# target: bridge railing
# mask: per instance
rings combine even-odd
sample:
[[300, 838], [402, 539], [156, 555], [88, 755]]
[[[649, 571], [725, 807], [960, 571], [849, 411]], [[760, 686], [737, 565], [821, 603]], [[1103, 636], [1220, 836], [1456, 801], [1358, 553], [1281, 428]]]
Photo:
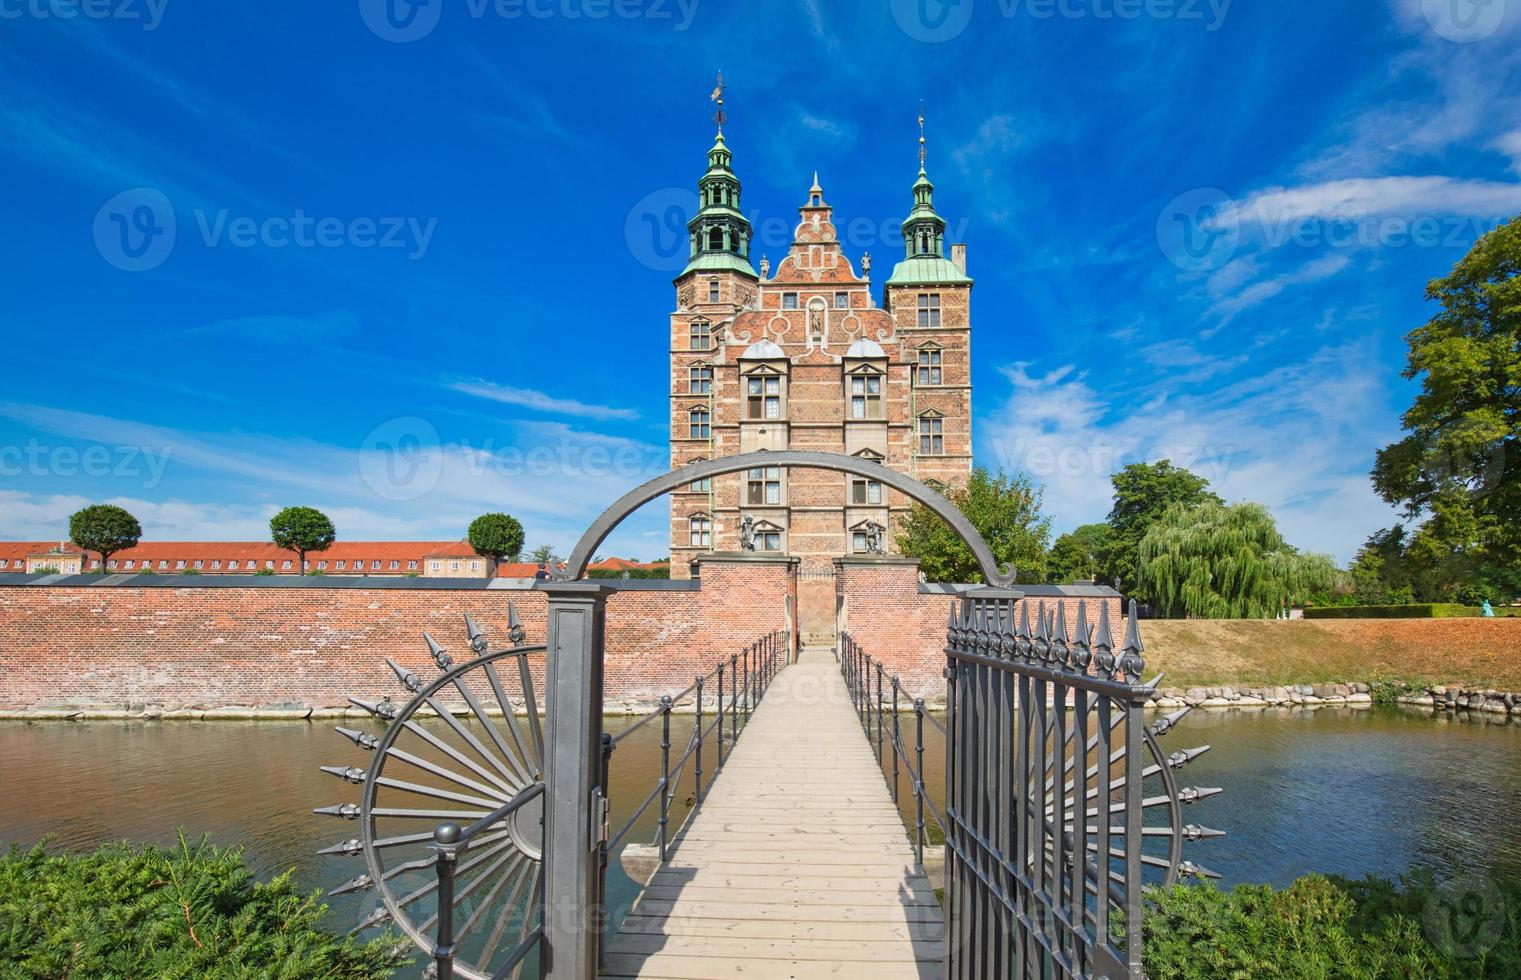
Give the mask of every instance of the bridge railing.
[[[641, 818], [658, 804], [658, 816], [653, 844], [658, 848], [658, 864], [667, 863], [671, 852], [671, 839], [681, 820], [672, 828], [671, 805], [679, 792], [689, 762], [692, 768], [690, 804], [693, 810], [703, 801], [777, 672], [788, 660], [788, 633], [775, 631], [756, 640], [676, 694], [663, 696], [656, 711], [615, 735], [603, 733], [601, 756], [601, 786], [610, 787], [611, 765], [617, 746], [646, 727], [659, 724], [661, 733], [661, 767], [656, 784], [627, 818], [622, 827], [605, 841], [600, 856], [604, 895], [608, 857], [627, 842]], [[680, 755], [672, 758], [672, 715], [688, 705], [694, 713], [693, 729]], [[712, 747], [711, 767], [704, 771], [704, 749]]]

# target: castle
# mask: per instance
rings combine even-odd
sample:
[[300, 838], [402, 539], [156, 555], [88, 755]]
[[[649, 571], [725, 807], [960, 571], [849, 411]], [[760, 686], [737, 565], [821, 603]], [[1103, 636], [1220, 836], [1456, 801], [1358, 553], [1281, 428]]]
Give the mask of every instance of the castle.
[[[765, 259], [752, 264], [750, 223], [741, 210], [741, 188], [723, 132], [721, 124], [699, 184], [699, 210], [689, 223], [690, 259], [675, 281], [677, 305], [670, 317], [671, 462], [674, 468], [704, 459], [763, 450], [809, 450], [853, 454], [941, 486], [962, 482], [972, 467], [969, 291], [965, 246], [945, 244], [946, 223], [935, 209], [920, 136], [920, 168], [902, 231], [904, 254], [884, 284], [881, 306], [874, 301], [869, 254], [857, 266], [842, 251], [831, 209], [815, 174], [787, 253], [772, 268]], [[693, 560], [712, 551], [786, 554], [798, 558], [802, 619], [833, 619], [835, 558], [881, 554], [892, 549], [893, 531], [909, 500], [877, 482], [824, 471], [768, 468], [693, 483], [671, 497], [671, 556], [672, 577], [687, 577]], [[807, 589], [816, 593], [817, 614], [809, 617]]]

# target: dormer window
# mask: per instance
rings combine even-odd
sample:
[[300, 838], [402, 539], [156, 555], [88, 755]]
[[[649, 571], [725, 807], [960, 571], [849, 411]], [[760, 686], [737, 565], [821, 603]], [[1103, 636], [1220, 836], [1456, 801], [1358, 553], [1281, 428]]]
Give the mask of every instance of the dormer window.
[[708, 303], [718, 303], [720, 300], [720, 284], [717, 278], [708, 279]]
[[940, 311], [940, 295], [936, 293], [919, 293], [917, 299], [917, 325], [922, 328], [937, 327], [941, 326]]
[[712, 343], [711, 326], [708, 320], [702, 319], [692, 320], [690, 327], [690, 349], [696, 351], [705, 351], [710, 349]]
[[942, 384], [942, 350], [935, 346], [927, 346], [918, 350], [918, 357], [916, 373], [916, 382], [918, 386], [938, 386]]
[[863, 371], [852, 375], [849, 379], [850, 398], [849, 403], [849, 419], [854, 420], [873, 420], [883, 418], [882, 385], [882, 376], [874, 371]]

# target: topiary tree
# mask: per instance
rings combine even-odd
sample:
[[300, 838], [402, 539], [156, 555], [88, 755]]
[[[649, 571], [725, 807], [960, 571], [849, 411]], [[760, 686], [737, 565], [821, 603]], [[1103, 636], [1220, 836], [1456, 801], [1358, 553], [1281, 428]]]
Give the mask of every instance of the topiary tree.
[[137, 546], [143, 530], [137, 519], [125, 509], [115, 505], [99, 504], [85, 507], [71, 515], [69, 522], [70, 541], [87, 552], [92, 550], [101, 554], [100, 572], [105, 573], [110, 555]]
[[495, 578], [499, 562], [506, 559], [516, 560], [521, 553], [525, 536], [524, 529], [518, 520], [506, 513], [488, 513], [480, 516], [470, 523], [467, 533], [467, 541], [478, 554], [490, 559], [490, 577]]
[[270, 520], [271, 541], [278, 547], [296, 552], [299, 560], [299, 573], [305, 575], [306, 553], [324, 551], [335, 541], [336, 533], [333, 524], [327, 516], [314, 508], [302, 506], [284, 508]]
[[1298, 601], [1313, 592], [1331, 587], [1338, 579], [1337, 567], [1328, 555], [1300, 553], [1284, 540], [1266, 506], [1254, 503], [1228, 505], [1210, 502], [1193, 507], [1177, 504], [1165, 511], [1141, 540], [1138, 548], [1137, 587], [1150, 597], [1164, 616], [1224, 619], [1261, 618], [1275, 614], [1285, 603]]

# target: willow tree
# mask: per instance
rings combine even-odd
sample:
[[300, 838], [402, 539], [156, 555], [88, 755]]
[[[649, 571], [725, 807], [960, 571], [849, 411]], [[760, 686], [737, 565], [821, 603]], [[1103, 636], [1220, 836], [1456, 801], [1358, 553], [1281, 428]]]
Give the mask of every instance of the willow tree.
[[1329, 555], [1300, 553], [1285, 541], [1266, 507], [1253, 503], [1232, 505], [1210, 502], [1191, 507], [1175, 504], [1143, 535], [1138, 548], [1137, 587], [1151, 597], [1162, 615], [1207, 618], [1259, 618], [1275, 614], [1285, 602], [1294, 602], [1317, 590], [1328, 588], [1337, 580], [1337, 569]]

